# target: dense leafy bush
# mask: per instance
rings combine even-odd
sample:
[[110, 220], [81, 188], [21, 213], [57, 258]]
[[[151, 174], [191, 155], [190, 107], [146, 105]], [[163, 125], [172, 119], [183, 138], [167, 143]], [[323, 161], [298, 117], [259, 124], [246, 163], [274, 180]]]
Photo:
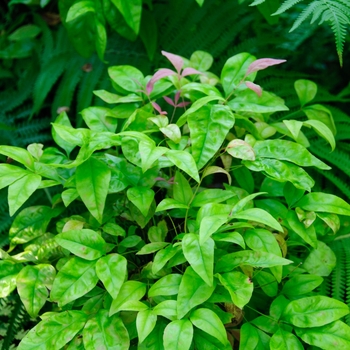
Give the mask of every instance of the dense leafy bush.
[[336, 256], [326, 243], [342, 234], [341, 224], [346, 216], [350, 216], [350, 205], [334, 195], [311, 190], [315, 183], [306, 168], [328, 170], [329, 166], [310, 153], [305, 146], [308, 141], [304, 131], [311, 128], [334, 148], [335, 144], [332, 117], [318, 105], [310, 104], [316, 93], [315, 84], [306, 79], [295, 81], [296, 94], [306, 117], [304, 121], [289, 119], [277, 120], [274, 114], [288, 110], [283, 99], [254, 83], [257, 72], [285, 60], [259, 59], [245, 52], [227, 59], [219, 77], [209, 72], [213, 59], [207, 52], [196, 51], [189, 60], [163, 51], [174, 67], [160, 69], [152, 76], [144, 76], [137, 68], [128, 65], [110, 67], [108, 71], [116, 94], [101, 89], [94, 93], [113, 107], [89, 107], [80, 112], [88, 128], [73, 128], [66, 114], [62, 113], [53, 124], [52, 135], [59, 148], [30, 144], [27, 149], [0, 145], [0, 153], [9, 158], [7, 163], [0, 164], [0, 188], [8, 186], [9, 213], [13, 216], [37, 189], [57, 188], [59, 193], [51, 198], [51, 206], [41, 205], [27, 207], [16, 216], [9, 233], [10, 247], [8, 252], [1, 250], [1, 297], [6, 297], [16, 288], [29, 316], [43, 319], [22, 340], [18, 349], [100, 349], [230, 349], [239, 342], [240, 349], [302, 349], [311, 346], [327, 349], [333, 346], [348, 348], [350, 344], [350, 329], [341, 319], [349, 314], [349, 307], [341, 301], [320, 295], [317, 289], [336, 266]]

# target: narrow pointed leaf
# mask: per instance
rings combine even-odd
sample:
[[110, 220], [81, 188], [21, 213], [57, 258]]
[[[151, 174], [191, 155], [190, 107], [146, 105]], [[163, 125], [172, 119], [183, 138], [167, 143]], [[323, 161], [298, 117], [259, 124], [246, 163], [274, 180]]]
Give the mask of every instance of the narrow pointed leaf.
[[140, 186], [136, 187], [132, 187], [127, 190], [127, 196], [130, 201], [141, 211], [142, 215], [147, 216], [148, 213], [154, 198], [155, 194], [153, 190], [145, 187], [141, 187]]
[[157, 321], [157, 315], [152, 312], [154, 311], [150, 310], [143, 310], [145, 311], [140, 311], [137, 315], [136, 321], [136, 325], [139, 341], [141, 344], [147, 336], [151, 333], [155, 326]]
[[195, 181], [200, 182], [197, 166], [194, 159], [192, 155], [185, 151], [171, 150], [169, 150], [166, 155], [170, 161], [180, 169], [187, 173], [190, 177], [191, 176]]

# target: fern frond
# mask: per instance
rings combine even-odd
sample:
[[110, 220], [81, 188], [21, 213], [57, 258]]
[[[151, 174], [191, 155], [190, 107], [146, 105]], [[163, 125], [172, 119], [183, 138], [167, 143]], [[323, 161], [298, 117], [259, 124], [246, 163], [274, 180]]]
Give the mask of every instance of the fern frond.
[[[314, 1], [306, 8], [305, 8], [294, 23], [291, 29], [290, 28], [290, 32], [294, 31], [297, 28], [316, 10], [316, 8], [320, 7], [320, 3], [318, 1]], [[321, 12], [318, 16], [319, 16], [323, 13]]]
[[279, 15], [286, 11], [298, 3], [302, 1], [303, 0], [286, 0], [280, 7], [273, 15]]
[[338, 176], [332, 171], [324, 171], [317, 169], [315, 170], [320, 173], [328, 180], [336, 186], [342, 194], [350, 199], [350, 187], [347, 181], [348, 180], [344, 180], [339, 176]]
[[[342, 241], [345, 253], [346, 253], [346, 276], [345, 280], [346, 290], [346, 302], [350, 307], [350, 240], [349, 238]], [[350, 315], [347, 315], [345, 318], [346, 323], [350, 326]]]
[[343, 242], [339, 241], [335, 241], [331, 243], [331, 247], [335, 254], [337, 258], [337, 262], [335, 267], [331, 274], [331, 297], [340, 301], [345, 302], [346, 284], [346, 254], [343, 247]]

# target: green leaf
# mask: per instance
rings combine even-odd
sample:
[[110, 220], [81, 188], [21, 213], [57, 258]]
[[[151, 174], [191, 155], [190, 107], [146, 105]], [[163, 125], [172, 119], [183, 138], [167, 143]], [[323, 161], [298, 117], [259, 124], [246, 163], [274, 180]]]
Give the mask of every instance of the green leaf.
[[12, 245], [21, 244], [28, 242], [44, 234], [51, 219], [52, 209], [47, 206], [33, 206], [27, 208], [23, 210], [17, 215], [12, 224], [9, 233], [9, 238]]
[[[166, 247], [169, 243], [165, 242], [153, 242], [143, 246], [136, 254], [137, 255], [145, 255], [153, 253], [158, 251], [161, 249]], [[155, 228], [157, 227], [155, 226], [154, 226]]]
[[[274, 297], [277, 295], [278, 291], [278, 284], [275, 276], [265, 271], [260, 271], [254, 275], [254, 281], [257, 281], [259, 285], [265, 294], [270, 297]], [[270, 268], [270, 270], [277, 268], [279, 268], [279, 266], [274, 267]]]
[[117, 297], [113, 300], [109, 313], [110, 316], [118, 312], [122, 309], [124, 304], [131, 301], [138, 301], [145, 295], [146, 291], [146, 285], [143, 283], [136, 281], [126, 281], [122, 285]]
[[245, 210], [236, 213], [229, 216], [233, 219], [240, 219], [258, 222], [273, 228], [278, 231], [283, 232], [283, 230], [281, 226], [275, 218], [270, 214], [266, 211], [262, 209], [258, 208], [253, 208]]
[[174, 200], [175, 200], [186, 205], [186, 209], [190, 203], [193, 197], [193, 193], [189, 183], [186, 179], [181, 173], [181, 172], [177, 171], [174, 178], [173, 192]]
[[174, 295], [178, 294], [180, 283], [182, 279], [182, 275], [178, 274], [170, 274], [165, 276], [160, 279], [154, 284], [151, 287], [148, 292], [148, 297], [163, 296]]
[[166, 155], [171, 162], [180, 169], [187, 173], [190, 176], [196, 181], [199, 183], [200, 181], [197, 167], [194, 159], [192, 155], [185, 151], [173, 150], [169, 150], [166, 154]]
[[[125, 65], [121, 65], [108, 68], [108, 73], [110, 77], [117, 86], [121, 88], [121, 92], [125, 92], [126, 95], [128, 91], [129, 92], [137, 92], [140, 88], [136, 81], [142, 82], [144, 78], [142, 73], [138, 69], [131, 66]], [[138, 0], [131, 0], [131, 4], [134, 1], [140, 1]], [[120, 2], [122, 0], [114, 0]]]
[[31, 174], [32, 173], [19, 167], [8, 164], [0, 164], [0, 189], [4, 188], [10, 185], [16, 181], [29, 174]]
[[225, 328], [217, 314], [211, 310], [204, 308], [200, 308], [193, 311], [190, 316], [191, 321], [196, 327], [209, 334], [220, 341], [225, 346], [228, 342]]
[[295, 81], [294, 86], [295, 89], [299, 99], [301, 107], [302, 107], [309, 102], [313, 100], [317, 93], [317, 84], [309, 80], [304, 79], [300, 79]]
[[191, 207], [201, 207], [206, 204], [211, 203], [219, 203], [225, 201], [230, 198], [231, 198], [236, 195], [230, 191], [226, 191], [221, 189], [206, 189], [196, 195], [194, 199], [191, 203]]
[[152, 312], [154, 311], [150, 310], [143, 310], [145, 311], [140, 311], [137, 315], [136, 321], [136, 325], [139, 341], [141, 344], [147, 336], [151, 333], [155, 326], [157, 321], [157, 315]]
[[186, 123], [187, 119], [188, 116], [194, 113], [203, 106], [207, 105], [210, 102], [215, 100], [224, 101], [224, 98], [220, 96], [216, 96], [210, 95], [212, 96], [207, 96], [199, 99], [192, 104], [190, 108], [186, 110], [186, 111], [178, 120], [176, 124], [180, 127], [184, 125]]
[[316, 104], [309, 106], [302, 109], [305, 114], [310, 121], [313, 120], [319, 121], [323, 123], [330, 129], [334, 136], [336, 133], [336, 128], [331, 111], [322, 105]]
[[249, 169], [253, 171], [262, 171], [266, 173], [266, 175], [276, 181], [285, 182], [290, 181], [297, 188], [306, 190], [311, 192], [311, 189], [314, 185], [314, 181], [305, 170], [293, 164], [275, 159], [261, 158], [253, 162], [251, 161], [243, 161], [242, 163]]
[[77, 167], [75, 179], [76, 179], [76, 185], [77, 191], [84, 203], [92, 215], [96, 218], [99, 223], [102, 223], [103, 213], [106, 199], [108, 192], [109, 183], [111, 178], [111, 171], [105, 164], [92, 157]]
[[294, 205], [308, 211], [322, 212], [326, 212], [335, 214], [344, 215], [350, 216], [350, 205], [342, 199], [334, 195], [325, 193], [314, 192], [306, 195], [299, 201]]
[[72, 5], [69, 9], [68, 14], [67, 12], [66, 22], [68, 22], [72, 21], [78, 17], [83, 15], [88, 12], [95, 12], [95, 8], [94, 3], [95, 2], [88, 0], [84, 1], [80, 1]]
[[73, 257], [60, 269], [53, 283], [50, 297], [51, 301], [58, 302], [59, 308], [78, 298], [83, 296], [95, 287], [98, 281], [95, 269], [96, 261], [88, 261], [77, 257]]
[[142, 15], [139, 35], [145, 47], [150, 61], [152, 62], [157, 49], [157, 36], [158, 38], [157, 22], [152, 12], [149, 11], [143, 8], [142, 11]]
[[238, 96], [228, 102], [228, 106], [235, 112], [265, 113], [271, 113], [279, 111], [288, 111], [289, 109], [285, 104], [283, 99], [269, 92], [263, 91], [260, 97], [253, 91], [249, 89], [238, 92], [237, 94]]
[[118, 254], [110, 254], [106, 256], [99, 259], [96, 264], [96, 273], [98, 277], [103, 283], [105, 287], [114, 300], [116, 299], [122, 285], [127, 276], [127, 260], [122, 256]]
[[162, 316], [171, 320], [175, 320], [173, 319], [176, 318], [177, 314], [177, 302], [174, 300], [166, 300], [156, 305], [153, 309], [153, 313], [156, 315]]
[[303, 126], [303, 122], [295, 120], [283, 120], [283, 122], [290, 132], [294, 140], [298, 140], [298, 138], [300, 134], [301, 127]]
[[288, 161], [304, 167], [310, 166], [314, 166], [320, 169], [329, 170], [330, 168], [329, 166], [318, 159], [314, 156], [303, 146], [297, 143], [291, 141], [281, 140], [266, 140], [264, 141], [257, 141], [254, 145], [254, 150], [257, 157], [262, 158], [271, 158]]
[[323, 122], [316, 120], [311, 120], [303, 122], [304, 125], [312, 127], [318, 135], [325, 139], [331, 146], [333, 152], [336, 146], [336, 142], [332, 132], [327, 125], [326, 126]]
[[100, 310], [94, 317], [89, 319], [84, 328], [83, 334], [84, 346], [86, 350], [104, 349], [105, 350], [128, 350], [130, 345], [129, 335], [128, 332], [119, 316], [115, 315], [109, 316], [107, 310]]
[[214, 156], [221, 146], [228, 132], [234, 126], [235, 119], [233, 114], [227, 106], [221, 105], [215, 105], [211, 107], [206, 106], [196, 111], [197, 112], [188, 116], [188, 126], [190, 130], [192, 147], [192, 155], [199, 169], [203, 168], [206, 163]]
[[84, 312], [80, 311], [71, 310], [59, 313], [55, 313], [42, 321], [27, 333], [18, 346], [18, 350], [36, 350], [40, 348], [42, 350], [48, 350], [59, 349], [65, 346], [84, 326], [88, 317]]
[[232, 156], [232, 157], [240, 159], [253, 161], [256, 159], [254, 150], [252, 146], [248, 143], [242, 140], [238, 139], [233, 139], [235, 140], [230, 141], [226, 148], [226, 152]]
[[222, 285], [227, 289], [230, 294], [233, 303], [241, 309], [248, 303], [251, 298], [253, 292], [254, 286], [252, 282], [249, 277], [238, 271], [233, 272], [225, 273], [221, 275], [219, 274], [217, 275]]
[[299, 295], [308, 293], [316, 288], [323, 282], [323, 278], [319, 276], [315, 275], [307, 275], [301, 274], [291, 277], [284, 285], [282, 291], [287, 297], [292, 298]]
[[231, 175], [224, 169], [220, 167], [216, 166], [209, 166], [211, 167], [206, 167], [202, 175], [202, 179], [203, 179], [207, 176], [218, 173], [222, 173], [226, 175], [228, 179], [228, 184], [231, 185], [232, 179], [231, 180]]
[[346, 349], [350, 348], [350, 327], [343, 322], [339, 321], [334, 322], [329, 324], [321, 327], [315, 327], [303, 329], [295, 328], [296, 334], [305, 342], [316, 347], [323, 349]]
[[158, 251], [155, 256], [152, 266], [152, 273], [155, 274], [162, 269], [171, 258], [177, 253], [178, 249], [178, 247], [174, 247], [173, 245], [170, 245], [165, 248], [161, 250]]
[[180, 208], [187, 209], [188, 207], [188, 205], [186, 205], [171, 198], [165, 198], [159, 203], [156, 209], [156, 212], [158, 212], [167, 210], [171, 209]]
[[155, 194], [153, 190], [148, 188], [142, 187], [132, 187], [127, 190], [127, 196], [130, 201], [141, 211], [142, 215], [147, 216], [148, 213], [154, 198]]
[[254, 267], [270, 267], [282, 265], [287, 265], [293, 263], [293, 261], [276, 256], [276, 255], [260, 251], [242, 251], [231, 253], [225, 255], [219, 259], [216, 265], [216, 272], [227, 272], [231, 271], [236, 267], [242, 265], [250, 265]]
[[190, 60], [192, 67], [198, 70], [203, 72], [209, 70], [212, 65], [214, 60], [211, 54], [204, 51], [202, 51], [198, 50], [198, 51], [193, 52], [190, 58]]
[[182, 243], [182, 247], [185, 257], [195, 271], [209, 286], [213, 286], [213, 275], [214, 253], [214, 241], [208, 237], [206, 241], [201, 243], [198, 235], [189, 233], [184, 236]]
[[101, 132], [105, 131], [114, 133], [116, 130], [118, 122], [116, 118], [114, 118], [114, 114], [109, 108], [101, 107], [88, 107], [81, 111], [81, 114], [85, 122], [90, 129], [94, 131]]
[[231, 211], [231, 213], [235, 214], [236, 213], [241, 212], [248, 204], [252, 204], [252, 200], [258, 196], [261, 195], [266, 194], [266, 192], [258, 192], [247, 196], [239, 200], [233, 207]]
[[130, 0], [126, 2], [122, 0], [111, 0], [112, 2], [117, 8], [123, 16], [126, 22], [136, 35], [138, 35], [140, 27], [142, 10], [142, 0]]
[[[225, 64], [222, 70], [221, 75], [221, 80], [226, 97], [240, 85], [245, 75], [250, 64], [256, 60], [256, 57], [248, 53], [240, 53], [228, 59]], [[246, 80], [254, 81], [256, 73], [252, 73]]]
[[299, 221], [298, 217], [295, 211], [292, 210], [288, 212], [287, 219], [288, 223], [293, 231], [302, 238], [302, 239], [313, 247], [316, 248], [318, 243], [317, 238], [316, 232], [314, 226], [312, 225], [307, 228], [305, 227], [303, 223]]
[[51, 288], [56, 273], [54, 268], [50, 265], [46, 264], [41, 264], [34, 266], [27, 266], [23, 268], [20, 272], [17, 277], [17, 289], [23, 303], [24, 304], [29, 315], [34, 318], [36, 317], [41, 309], [44, 305], [46, 301], [48, 296], [48, 292], [47, 288]]
[[32, 155], [26, 150], [19, 147], [9, 146], [2, 145], [1, 147], [0, 145], [0, 154], [2, 154], [22, 164], [27, 168], [31, 170], [34, 170], [34, 159]]
[[40, 27], [37, 26], [32, 24], [27, 24], [29, 25], [24, 25], [20, 27], [13, 32], [8, 36], [8, 40], [15, 41], [19, 41], [27, 39], [32, 39], [36, 37], [41, 31]]
[[139, 143], [139, 151], [141, 159], [142, 169], [143, 172], [145, 172], [154, 165], [154, 164], [161, 156], [165, 155], [168, 150], [168, 148], [164, 147], [156, 147], [154, 143], [141, 140]]
[[339, 319], [349, 314], [349, 307], [345, 304], [335, 299], [324, 296], [314, 296], [310, 297], [307, 297], [291, 301], [287, 306], [282, 316], [283, 320], [288, 322], [297, 327], [316, 327], [323, 326]]
[[24, 176], [19, 179], [13, 183], [8, 187], [8, 198], [9, 210], [10, 216], [13, 216], [17, 210], [21, 207], [36, 190], [40, 186], [41, 180], [41, 176], [32, 173]]
[[305, 260], [302, 267], [310, 273], [320, 276], [329, 276], [335, 267], [337, 260], [336, 256], [332, 249], [326, 244], [319, 240], [317, 248], [312, 250]]
[[173, 321], [167, 325], [164, 331], [163, 341], [165, 350], [189, 350], [192, 342], [193, 334], [193, 327], [191, 323], [187, 318], [182, 320], [177, 320]]
[[0, 298], [4, 298], [8, 296], [16, 287], [16, 278], [18, 273], [21, 269], [22, 265], [16, 264], [11, 261], [5, 260], [0, 261]]
[[212, 237], [214, 240], [215, 241], [229, 242], [240, 245], [244, 250], [245, 248], [245, 243], [243, 237], [237, 232], [223, 232], [221, 233], [213, 234]]
[[175, 143], [177, 144], [180, 143], [181, 139], [181, 132], [179, 127], [175, 124], [168, 124], [168, 125], [159, 129], [163, 134]]
[[205, 217], [201, 220], [199, 232], [199, 241], [200, 245], [204, 245], [204, 244], [210, 237], [213, 233], [217, 232], [217, 231], [223, 224], [227, 222], [228, 218], [226, 215], [216, 215], [209, 217]]
[[216, 286], [215, 283], [211, 287], [206, 284], [198, 274], [194, 271], [192, 267], [188, 266], [182, 278], [179, 289], [177, 301], [177, 315], [179, 319], [183, 318], [191, 309], [205, 302], [212, 294]]
[[[145, 339], [143, 343], [139, 344], [138, 345], [138, 350], [150, 350], [148, 349], [157, 350], [164, 350], [163, 342], [163, 338], [164, 330], [168, 323], [164, 318], [159, 318], [157, 322], [155, 327], [148, 337]], [[134, 334], [135, 334], [136, 337], [136, 331]]]
[[64, 248], [68, 250], [75, 255], [87, 260], [95, 260], [99, 258], [106, 253], [106, 243], [100, 235], [94, 231], [89, 229], [83, 229], [79, 230], [72, 230], [60, 233], [61, 234], [56, 235], [55, 239], [58, 244]]
[[282, 329], [283, 328], [279, 328], [277, 332], [272, 335], [270, 342], [270, 349], [273, 350], [303, 350], [304, 348], [300, 341], [298, 339], [295, 335]]

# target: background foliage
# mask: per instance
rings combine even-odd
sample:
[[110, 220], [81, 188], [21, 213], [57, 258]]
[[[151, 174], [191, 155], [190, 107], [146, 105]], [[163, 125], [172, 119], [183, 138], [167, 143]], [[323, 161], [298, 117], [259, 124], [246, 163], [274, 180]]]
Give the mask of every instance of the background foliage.
[[[104, 106], [104, 102], [93, 95], [91, 91], [112, 88], [107, 72], [108, 66], [124, 64], [133, 65], [146, 74], [168, 63], [160, 53], [161, 49], [188, 57], [196, 50], [210, 51], [214, 58], [211, 72], [218, 74], [227, 58], [244, 51], [259, 57], [273, 57], [287, 59], [287, 63], [275, 69], [271, 67], [268, 74], [260, 73], [257, 82], [269, 90], [284, 98], [291, 112], [281, 112], [277, 117], [282, 120], [294, 112], [293, 119], [304, 120], [294, 89], [294, 81], [301, 78], [313, 80], [319, 88], [313, 103], [323, 104], [332, 114], [337, 131], [336, 135], [337, 149], [331, 153], [328, 145], [314, 133], [307, 135], [311, 144], [310, 151], [333, 167], [330, 173], [317, 168], [312, 175], [317, 179], [316, 186], [324, 191], [337, 194], [345, 198], [350, 198], [350, 189], [347, 179], [350, 172], [349, 141], [350, 124], [348, 103], [350, 99], [349, 37], [348, 32], [349, 14], [347, 1], [287, 2], [289, 9], [278, 16], [270, 16], [282, 5], [277, 1], [255, 1], [256, 7], [250, 7], [248, 1], [223, 0], [187, 1], [178, 0], [162, 1], [134, 1], [135, 6], [140, 8], [134, 21], [127, 21], [119, 1], [90, 1], [96, 12], [90, 11], [68, 22], [65, 20], [69, 10], [77, 1], [13, 1], [1, 2], [0, 73], [0, 136], [1, 144], [25, 147], [31, 143], [38, 142], [47, 144], [51, 142], [50, 123], [57, 117], [59, 109], [67, 110], [74, 126], [85, 126], [84, 120], [78, 112], [91, 105]], [[350, 286], [346, 260], [341, 258], [337, 268], [321, 287], [322, 293], [345, 301], [349, 299], [346, 289]], [[4, 322], [17, 331], [29, 321], [17, 310], [22, 310], [18, 299], [4, 300], [3, 309], [10, 310], [4, 316]], [[0, 191], [0, 247], [8, 247], [8, 230], [13, 220], [7, 215], [6, 190]], [[48, 204], [55, 191], [38, 191], [25, 205]], [[347, 253], [341, 240], [331, 244], [332, 249], [345, 257]], [[298, 21], [301, 26], [295, 27], [295, 20], [309, 12], [312, 23]], [[9, 332], [2, 348], [9, 347], [15, 332]], [[344, 58], [342, 69], [338, 61], [341, 51]], [[331, 19], [327, 11], [337, 9]], [[101, 26], [105, 27], [106, 41]], [[77, 34], [88, 32], [90, 36]]]

